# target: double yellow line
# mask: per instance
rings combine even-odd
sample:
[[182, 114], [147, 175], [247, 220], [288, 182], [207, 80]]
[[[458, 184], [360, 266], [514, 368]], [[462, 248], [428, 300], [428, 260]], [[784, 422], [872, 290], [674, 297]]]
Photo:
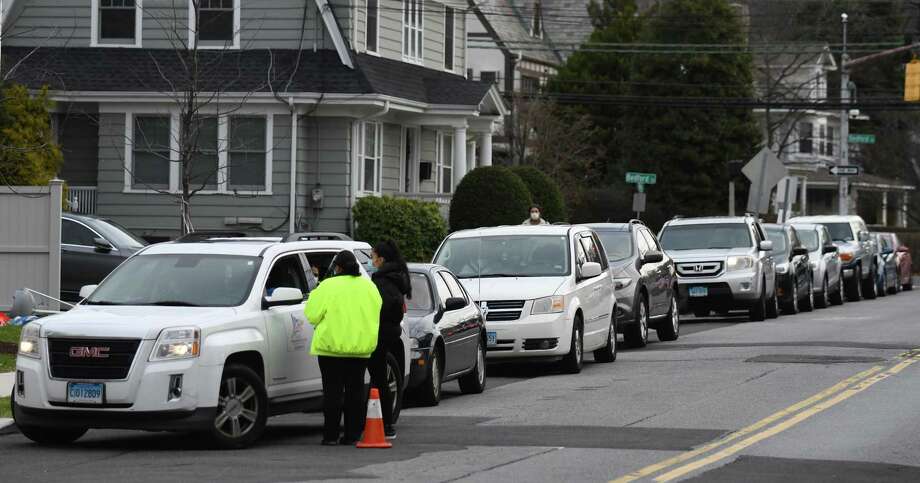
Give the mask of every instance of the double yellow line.
[[920, 359], [920, 348], [898, 355], [898, 362], [890, 367], [876, 366], [848, 378], [806, 399], [773, 414], [755, 423], [695, 449], [629, 473], [611, 481], [611, 483], [623, 483], [654, 476], [656, 482], [668, 482], [682, 477], [690, 473], [729, 457], [758, 442], [780, 433], [825, 410], [867, 389], [874, 384], [897, 374]]

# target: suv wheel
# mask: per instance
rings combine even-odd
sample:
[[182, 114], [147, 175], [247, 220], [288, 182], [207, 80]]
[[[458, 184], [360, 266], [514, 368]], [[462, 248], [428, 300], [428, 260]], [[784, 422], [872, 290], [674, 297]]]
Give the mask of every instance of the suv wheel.
[[845, 303], [844, 288], [844, 278], [841, 272], [838, 276], [838, 281], [836, 285], [836, 289], [832, 292], [830, 296], [830, 300], [831, 304], [836, 305], [842, 305]]
[[853, 274], [849, 281], [845, 283], [847, 301], [855, 302], [862, 299], [863, 284], [862, 283], [862, 271], [861, 266], [855, 266]]
[[560, 367], [563, 372], [573, 374], [580, 373], [583, 365], [583, 344], [582, 321], [579, 315], [574, 321], [570, 346], [570, 350], [568, 354], [564, 356], [560, 363]]
[[[436, 406], [439, 404], [441, 391], [443, 357], [440, 349], [435, 349], [433, 356], [430, 361], [425, 379], [419, 388], [417, 394], [417, 398], [419, 403], [425, 406]], [[389, 379], [389, 369], [388, 371], [388, 381]]]
[[219, 401], [215, 417], [210, 432], [212, 439], [219, 447], [229, 449], [243, 448], [250, 445], [260, 438], [265, 428], [268, 412], [267, 395], [262, 379], [249, 367], [237, 364], [231, 364], [225, 368], [220, 382]]
[[775, 319], [779, 317], [780, 313], [780, 309], [778, 296], [774, 287], [773, 295], [767, 301], [766, 314], [767, 318], [771, 319]]
[[807, 287], [807, 294], [803, 299], [800, 305], [802, 312], [809, 312], [813, 311], [815, 306], [814, 291], [813, 282], [809, 276], [809, 281]]
[[678, 339], [679, 335], [679, 329], [680, 325], [679, 318], [679, 311], [676, 293], [672, 296], [670, 309], [668, 313], [667, 320], [669, 324], [660, 327], [656, 330], [659, 341], [673, 341]]
[[608, 333], [607, 344], [603, 347], [594, 351], [593, 354], [596, 362], [603, 362], [607, 363], [615, 361], [617, 356], [617, 334], [615, 310], [614, 311], [611, 320], [610, 327]]
[[485, 351], [483, 345], [482, 339], [480, 339], [477, 346], [476, 357], [476, 364], [474, 368], [470, 373], [459, 378], [458, 382], [461, 392], [465, 394], [478, 394], [483, 392], [486, 386], [486, 368]]
[[826, 273], [822, 282], [822, 286], [820, 294], [815, 300], [815, 306], [822, 309], [827, 307], [830, 305], [830, 301], [829, 286], [828, 281]]
[[877, 269], [874, 265], [870, 270], [868, 279], [862, 281], [862, 290], [864, 298], [870, 300], [877, 298]]
[[648, 334], [648, 328], [649, 318], [647, 297], [643, 294], [640, 294], [639, 301], [636, 305], [636, 314], [634, 323], [630, 325], [624, 333], [624, 337], [625, 341], [629, 347], [640, 348], [647, 346]]
[[393, 417], [392, 420], [395, 425], [400, 415], [403, 402], [403, 378], [400, 366], [395, 356], [388, 351], [386, 360], [387, 364], [387, 389], [390, 393], [391, 399], [393, 402], [392, 413]]
[[788, 301], [784, 305], [784, 312], [790, 315], [794, 315], [799, 313], [799, 306], [798, 283], [798, 279], [793, 279], [792, 284], [791, 296]]
[[763, 280], [759, 298], [749, 310], [749, 320], [752, 322], [764, 321], [766, 314], [766, 284]]

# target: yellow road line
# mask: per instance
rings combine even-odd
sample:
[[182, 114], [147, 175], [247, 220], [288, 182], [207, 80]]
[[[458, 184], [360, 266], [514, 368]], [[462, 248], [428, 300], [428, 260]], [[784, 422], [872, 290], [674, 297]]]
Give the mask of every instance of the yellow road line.
[[883, 366], [876, 366], [848, 378], [806, 399], [788, 407], [748, 426], [730, 434], [720, 439], [684, 453], [627, 474], [610, 482], [611, 483], [625, 483], [649, 476], [670, 467], [694, 458], [743, 437], [832, 395], [842, 391], [857, 382], [869, 377], [882, 370]]
[[917, 361], [917, 359], [908, 359], [890, 368], [882, 373], [866, 379], [825, 401], [819, 403], [797, 414], [793, 417], [762, 432], [756, 434], [731, 446], [711, 455], [675, 469], [656, 478], [655, 481], [661, 483], [673, 480], [733, 455], [750, 446], [784, 431], [819, 413], [844, 401], [864, 391], [876, 383], [895, 375]]

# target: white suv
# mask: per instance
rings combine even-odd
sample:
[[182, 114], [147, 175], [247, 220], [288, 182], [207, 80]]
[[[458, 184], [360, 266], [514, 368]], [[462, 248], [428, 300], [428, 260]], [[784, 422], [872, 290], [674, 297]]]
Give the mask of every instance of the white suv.
[[581, 371], [584, 350], [594, 351], [595, 361], [612, 362], [616, 357], [616, 329], [614, 284], [603, 247], [594, 231], [584, 226], [543, 225], [487, 228], [455, 232], [444, 241], [435, 256], [434, 263], [448, 267], [461, 281], [466, 289], [480, 306], [486, 318], [487, 340], [487, 357], [492, 360], [558, 360], [564, 372], [576, 373]]
[[[206, 432], [221, 447], [245, 447], [260, 438], [269, 415], [319, 409], [322, 393], [321, 377], [317, 359], [308, 353], [313, 329], [304, 316], [305, 296], [326, 273], [335, 254], [350, 249], [365, 263], [371, 247], [365, 243], [345, 240], [299, 241], [302, 237], [292, 236], [290, 242], [269, 238], [192, 238], [148, 247], [122, 264], [98, 286], [84, 287], [80, 296], [89, 296], [73, 310], [30, 323], [22, 331], [12, 405], [14, 417], [23, 434], [38, 443], [71, 443], [91, 428], [110, 428]], [[390, 377], [397, 416], [409, 367], [409, 341], [404, 329], [401, 345], [390, 358]]]

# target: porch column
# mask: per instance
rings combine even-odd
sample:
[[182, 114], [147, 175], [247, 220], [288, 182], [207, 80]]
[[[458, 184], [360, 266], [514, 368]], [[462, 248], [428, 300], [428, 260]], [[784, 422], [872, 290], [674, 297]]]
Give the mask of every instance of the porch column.
[[477, 167], [476, 153], [477, 149], [477, 143], [475, 138], [468, 143], [467, 160], [467, 170], [471, 171]]
[[888, 194], [887, 190], [882, 192], [881, 217], [881, 226], [888, 226], [888, 219], [887, 215], [888, 209]]
[[484, 132], [479, 135], [480, 151], [480, 155], [479, 166], [492, 166], [492, 132]]
[[808, 179], [806, 176], [800, 178], [800, 215], [805, 217], [807, 214], [807, 201]]
[[463, 127], [455, 128], [453, 140], [453, 158], [452, 162], [453, 176], [453, 186], [455, 190], [467, 172], [467, 128]]
[[908, 225], [908, 220], [909, 196], [909, 191], [903, 191], [902, 196], [901, 205], [899, 211], [899, 226], [905, 229]]

